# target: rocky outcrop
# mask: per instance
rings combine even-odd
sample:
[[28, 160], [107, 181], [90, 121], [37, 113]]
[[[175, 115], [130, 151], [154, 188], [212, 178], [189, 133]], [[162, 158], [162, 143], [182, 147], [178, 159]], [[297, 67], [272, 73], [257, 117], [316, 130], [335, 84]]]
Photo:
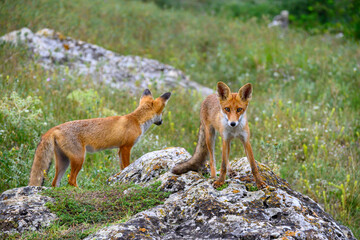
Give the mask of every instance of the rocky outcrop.
[[86, 239], [214, 239], [281, 239], [285, 236], [285, 239], [355, 239], [349, 229], [340, 225], [315, 202], [311, 199], [291, 189], [288, 183], [276, 175], [266, 165], [258, 164], [264, 180], [270, 187], [263, 190], [256, 190], [250, 167], [246, 158], [231, 161], [232, 169], [239, 173], [236, 177], [227, 180], [224, 189], [220, 190], [213, 189], [212, 180], [196, 172], [189, 172], [179, 176], [172, 174], [169, 170], [177, 163], [188, 159], [191, 155], [182, 148], [172, 148], [147, 154], [137, 160], [123, 171], [109, 179], [110, 183], [122, 183], [133, 182], [146, 185], [156, 181], [161, 181], [161, 189], [173, 192], [164, 204], [138, 214], [133, 217], [127, 222], [104, 228]]
[[21, 233], [25, 231], [36, 231], [44, 227], [49, 226], [51, 222], [55, 220], [57, 216], [51, 212], [45, 205], [46, 202], [53, 201], [50, 197], [43, 196], [39, 194], [46, 187], [36, 187], [31, 186], [27, 187], [24, 187], [8, 190], [4, 192], [0, 195], [0, 238], [6, 237], [6, 235], [14, 233]]
[[0, 38], [0, 40], [16, 44], [20, 42], [26, 44], [33, 53], [38, 56], [38, 60], [45, 68], [50, 69], [57, 67], [68, 67], [73, 73], [85, 75], [91, 75], [96, 82], [103, 82], [113, 87], [121, 89], [127, 89], [133, 92], [141, 91], [146, 88], [165, 88], [166, 90], [178, 87], [189, 89], [194, 89], [204, 95], [208, 95], [214, 92], [210, 89], [190, 80], [182, 71], [178, 70], [171, 66], [163, 64], [155, 60], [143, 58], [136, 56], [123, 56], [93, 44], [88, 43], [70, 38], [63, 35], [50, 29], [43, 29], [34, 34], [29, 28], [23, 28], [19, 30], [11, 32]]
[[[266, 189], [257, 190], [252, 175], [250, 166], [246, 158], [231, 160], [232, 169], [237, 172], [237, 176], [227, 180], [222, 189], [215, 190], [212, 185], [213, 180], [209, 179], [208, 166], [204, 166], [203, 173], [189, 172], [180, 176], [172, 174], [169, 170], [176, 164], [190, 158], [190, 154], [184, 148], [170, 148], [149, 153], [138, 159], [120, 173], [108, 179], [108, 184], [119, 184], [133, 182], [142, 185], [149, 185], [157, 181], [161, 182], [160, 189], [172, 193], [163, 204], [137, 214], [125, 223], [116, 224], [103, 228], [85, 239], [355, 239], [350, 230], [344, 226], [340, 225], [315, 202], [308, 197], [291, 189], [288, 183], [276, 175], [266, 166], [259, 163], [258, 166], [264, 181], [270, 186]], [[25, 230], [35, 230], [47, 225], [57, 217], [43, 205], [48, 201], [54, 201], [37, 193], [44, 188], [36, 187], [25, 187], [6, 191], [0, 197], [0, 220], [2, 232], [21, 232]]]

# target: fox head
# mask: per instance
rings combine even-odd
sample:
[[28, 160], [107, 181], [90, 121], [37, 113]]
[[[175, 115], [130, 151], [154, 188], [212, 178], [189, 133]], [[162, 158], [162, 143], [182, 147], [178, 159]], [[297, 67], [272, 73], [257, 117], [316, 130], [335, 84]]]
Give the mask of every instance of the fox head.
[[231, 93], [230, 88], [226, 84], [222, 82], [218, 82], [217, 87], [218, 95], [221, 107], [221, 111], [229, 127], [236, 127], [240, 123], [244, 116], [249, 102], [251, 98], [252, 94], [252, 85], [249, 83], [246, 84], [239, 89], [238, 93]]
[[154, 99], [150, 90], [149, 89], [145, 89], [140, 100], [139, 109], [141, 112], [142, 116], [145, 120], [145, 122], [151, 121], [157, 125], [161, 125], [162, 123], [162, 113], [165, 107], [165, 106], [171, 95], [171, 93], [169, 92], [165, 93], [159, 97], [155, 99]]

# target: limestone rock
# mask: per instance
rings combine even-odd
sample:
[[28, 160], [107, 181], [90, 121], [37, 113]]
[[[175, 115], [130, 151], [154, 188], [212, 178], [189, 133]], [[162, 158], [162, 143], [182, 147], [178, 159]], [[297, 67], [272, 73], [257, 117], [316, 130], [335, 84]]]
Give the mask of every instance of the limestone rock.
[[146, 154], [120, 173], [110, 178], [109, 182], [125, 183], [130, 182], [147, 185], [155, 181], [161, 181], [161, 190], [173, 192], [164, 204], [140, 213], [132, 217], [128, 222], [105, 227], [86, 239], [214, 239], [281, 239], [285, 237], [289, 239], [355, 239], [350, 230], [340, 225], [315, 202], [311, 199], [291, 189], [287, 182], [277, 176], [265, 165], [258, 164], [263, 178], [270, 187], [266, 189], [253, 191], [255, 186], [248, 161], [244, 158], [231, 161], [232, 167], [238, 174], [235, 178], [226, 180], [227, 186], [221, 190], [217, 190], [212, 187], [211, 180], [196, 172], [189, 172], [179, 176], [173, 174], [169, 171], [176, 163], [187, 160], [191, 155], [182, 148], [173, 148]]
[[26, 230], [29, 231], [36, 231], [44, 227], [49, 226], [51, 222], [55, 220], [57, 216], [51, 212], [45, 205], [46, 202], [53, 201], [53, 199], [39, 194], [42, 190], [47, 189], [44, 187], [38, 187], [28, 186], [26, 187], [16, 188], [3, 192], [0, 196], [0, 238], [4, 237], [8, 234], [15, 233], [21, 233]]
[[121, 89], [127, 89], [133, 92], [137, 92], [149, 87], [167, 90], [177, 87], [196, 90], [204, 95], [212, 94], [213, 90], [192, 81], [181, 71], [170, 66], [151, 59], [142, 58], [138, 56], [123, 56], [96, 45], [73, 39], [51, 29], [43, 29], [34, 34], [29, 28], [23, 28], [19, 30], [11, 32], [0, 38], [0, 40], [16, 44], [21, 43], [26, 44], [33, 53], [39, 57], [38, 60], [46, 69], [52, 69], [56, 67], [68, 67], [73, 73], [85, 75], [90, 75], [97, 82], [103, 82], [113, 87]]

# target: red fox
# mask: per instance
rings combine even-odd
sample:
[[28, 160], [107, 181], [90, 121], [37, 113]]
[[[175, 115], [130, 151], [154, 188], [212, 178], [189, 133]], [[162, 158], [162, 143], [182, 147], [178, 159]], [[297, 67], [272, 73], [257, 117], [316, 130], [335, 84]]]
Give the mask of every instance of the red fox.
[[209, 153], [210, 156], [210, 163], [211, 177], [215, 179], [216, 173], [216, 168], [214, 155], [215, 137], [215, 130], [220, 133], [222, 140], [222, 161], [219, 179], [214, 182], [214, 187], [218, 187], [224, 184], [227, 172], [231, 175], [235, 173], [231, 170], [229, 162], [230, 143], [233, 138], [240, 138], [244, 146], [245, 152], [250, 163], [253, 175], [258, 188], [266, 187], [266, 185], [262, 180], [255, 162], [250, 142], [250, 133], [247, 120], [246, 113], [247, 108], [252, 95], [252, 85], [248, 83], [241, 87], [238, 93], [232, 93], [229, 87], [224, 82], [218, 82], [217, 87], [218, 95], [214, 94], [207, 97], [203, 102], [201, 106], [200, 115], [201, 124], [199, 129], [198, 140], [194, 155], [187, 161], [177, 165], [172, 169], [172, 173], [179, 174], [185, 173], [191, 170], [198, 171], [205, 161]]
[[48, 169], [54, 154], [56, 172], [52, 183], [52, 187], [59, 186], [61, 180], [70, 163], [71, 170], [69, 180], [70, 185], [77, 187], [77, 176], [84, 162], [86, 152], [94, 152], [112, 148], [119, 148], [120, 168], [122, 170], [129, 165], [131, 149], [139, 140], [152, 124], [162, 125], [162, 112], [172, 93], [168, 92], [153, 100], [150, 90], [146, 89], [143, 93], [138, 107], [132, 113], [122, 116], [116, 116], [73, 121], [67, 122], [52, 128], [42, 136], [41, 140], [36, 150], [30, 176], [29, 186], [38, 186], [42, 185], [44, 178], [44, 174]]

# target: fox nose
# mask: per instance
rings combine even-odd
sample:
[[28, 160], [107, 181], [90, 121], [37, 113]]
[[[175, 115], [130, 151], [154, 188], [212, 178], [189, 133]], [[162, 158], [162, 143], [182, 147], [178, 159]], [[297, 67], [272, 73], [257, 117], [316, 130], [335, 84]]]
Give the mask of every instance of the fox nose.
[[231, 127], [235, 127], [236, 125], [236, 123], [235, 122], [231, 122], [230, 125]]
[[162, 120], [159, 121], [154, 123], [157, 125], [161, 125], [162, 124]]

